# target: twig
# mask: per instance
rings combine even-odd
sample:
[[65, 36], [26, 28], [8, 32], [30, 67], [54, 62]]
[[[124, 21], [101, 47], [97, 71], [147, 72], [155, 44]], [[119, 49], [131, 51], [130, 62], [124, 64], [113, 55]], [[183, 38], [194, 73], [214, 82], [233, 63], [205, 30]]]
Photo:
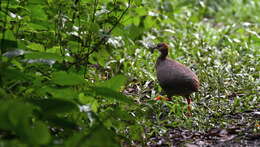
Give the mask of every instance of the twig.
[[[3, 48], [4, 45], [5, 33], [7, 22], [7, 16], [9, 8], [9, 4], [10, 4], [8, 0], [6, 7], [6, 14], [4, 19], [3, 28], [1, 31], [2, 31], [2, 39], [0, 41], [0, 46], [1, 44], [0, 49], [0, 54], [1, 56], [4, 51], [4, 46]], [[1, 11], [2, 9], [2, 3], [0, 3], [1, 5], [0, 6]]]
[[106, 34], [106, 36], [103, 36], [101, 40], [94, 46], [91, 52], [90, 52], [85, 56], [88, 56], [93, 53], [93, 52], [97, 50], [97, 48], [107, 40], [107, 35], [108, 35], [114, 30], [121, 20], [128, 10], [130, 8], [131, 4], [131, 0], [128, 0], [128, 4], [127, 8], [123, 11], [121, 15], [117, 21], [112, 27]]
[[97, 8], [99, 1], [100, 0], [95, 0], [94, 4], [94, 8], [92, 16], [92, 22], [95, 22], [95, 17]]
[[107, 33], [109, 34], [114, 30], [121, 20], [130, 7], [131, 5], [131, 0], [128, 0], [128, 6], [127, 7], [123, 12], [116, 23], [114, 25]]
[[[79, 60], [77, 61], [80, 62], [84, 60], [88, 59], [89, 55], [90, 55], [94, 52], [97, 51], [97, 50], [100, 46], [101, 45], [105, 43], [107, 41], [108, 37], [107, 37], [117, 26], [123, 17], [131, 6], [131, 0], [128, 0], [128, 4], [127, 8], [123, 11], [119, 18], [109, 31], [106, 33], [106, 35], [101, 38], [99, 42], [95, 44], [91, 51], [85, 54], [85, 56]], [[74, 64], [76, 64], [75, 62]]]

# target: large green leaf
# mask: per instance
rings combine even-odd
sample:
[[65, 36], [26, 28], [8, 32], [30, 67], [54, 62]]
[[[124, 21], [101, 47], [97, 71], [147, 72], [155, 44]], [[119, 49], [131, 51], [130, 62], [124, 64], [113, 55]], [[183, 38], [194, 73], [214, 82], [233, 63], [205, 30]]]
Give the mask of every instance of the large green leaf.
[[7, 130], [11, 130], [12, 128], [11, 122], [8, 118], [8, 115], [9, 103], [5, 101], [0, 101], [1, 102], [0, 107], [0, 119], [1, 117], [0, 125], [0, 129]]
[[63, 86], [72, 86], [74, 85], [85, 84], [86, 82], [83, 77], [84, 76], [77, 75], [79, 74], [72, 73], [68, 73], [64, 71], [59, 71], [61, 72], [56, 72], [52, 74], [52, 80], [55, 84]]
[[66, 99], [70, 100], [75, 98], [79, 95], [78, 94], [74, 89], [70, 88], [57, 88], [45, 87], [41, 90], [44, 92], [46, 92], [50, 94], [55, 98]]
[[[54, 53], [40, 52], [32, 52], [25, 55], [26, 60], [27, 59], [46, 59], [51, 60], [62, 61], [63, 59], [63, 57], [58, 54]], [[35, 48], [35, 50], [41, 50], [41, 48]]]
[[27, 47], [33, 50], [39, 51], [43, 52], [44, 50], [44, 46], [40, 44], [34, 43], [30, 43]]
[[121, 87], [122, 88], [124, 86], [127, 80], [128, 79], [124, 76], [122, 75], [118, 75], [113, 77], [112, 78], [103, 82], [99, 84], [98, 85], [98, 86], [103, 87], [104, 87], [117, 91], [119, 91]]
[[77, 53], [80, 47], [81, 47], [81, 43], [76, 41], [68, 41], [67, 45], [71, 52], [76, 53]]
[[82, 93], [80, 94], [79, 95], [79, 101], [84, 104], [90, 104], [92, 109], [92, 111], [97, 112], [98, 110], [99, 104], [97, 100], [93, 97], [91, 96], [85, 95]]
[[25, 126], [20, 126], [18, 133], [21, 137], [22, 140], [26, 140], [29, 144], [34, 145], [43, 145], [49, 143], [49, 142], [51, 138], [48, 127], [44, 124], [39, 122], [35, 122], [33, 126], [26, 128], [23, 127]]
[[61, 99], [50, 98], [52, 99], [33, 99], [29, 101], [37, 105], [41, 108], [41, 112], [44, 114], [49, 115], [54, 115], [58, 113], [67, 113], [78, 109], [78, 106], [74, 103], [70, 101]]
[[43, 10], [43, 5], [37, 5], [34, 4], [30, 5], [27, 7], [30, 12], [30, 15], [32, 19], [34, 19], [47, 20], [48, 17], [45, 13], [44, 8]]
[[[0, 42], [1, 44], [0, 49], [12, 49], [17, 48], [18, 44], [16, 41], [9, 40], [5, 39], [1, 39]], [[6, 51], [8, 50], [3, 50]]]
[[121, 93], [109, 88], [105, 87], [91, 87], [91, 89], [90, 87], [91, 91], [87, 91], [87, 94], [92, 95], [93, 93], [93, 91], [96, 96], [100, 96], [105, 98], [112, 99], [114, 100], [123, 102], [128, 103], [133, 103], [133, 100], [129, 98]]
[[[93, 127], [89, 134], [89, 135], [86, 136], [86, 139], [84, 143], [85, 146], [89, 146], [98, 147], [102, 146], [117, 147], [121, 145], [115, 140], [115, 133], [109, 130], [102, 125], [98, 125]], [[100, 141], [101, 140], [103, 141]]]
[[24, 29], [31, 30], [47, 30], [49, 29], [45, 26], [40, 24], [34, 23], [27, 23], [27, 24], [24, 28]]
[[10, 49], [17, 48], [18, 44], [14, 35], [12, 31], [10, 30], [6, 30], [2, 35], [0, 32], [0, 36], [5, 38], [1, 38], [0, 41], [0, 49]]
[[28, 4], [34, 5], [38, 4], [39, 6], [40, 4], [43, 5], [45, 4], [46, 0], [28, 0]]
[[33, 111], [35, 108], [33, 105], [19, 101], [11, 100], [6, 101], [2, 100], [0, 103], [0, 115], [1, 119], [0, 124], [0, 128], [4, 130], [13, 131], [15, 135], [19, 136], [23, 141], [29, 144], [35, 145], [46, 144], [50, 141], [50, 135], [47, 126], [38, 121], [34, 121], [34, 123], [30, 122], [33, 117]]
[[66, 117], [59, 117], [54, 115], [50, 115], [46, 117], [46, 120], [49, 120], [47, 121], [54, 125], [65, 129], [78, 129], [77, 122], [70, 120]]
[[71, 100], [78, 97], [78, 92], [77, 92], [72, 88], [66, 87], [64, 88], [60, 87], [62, 88], [57, 88], [45, 86], [41, 88], [36, 91], [40, 94], [44, 94], [44, 95], [48, 93], [49, 94], [50, 94], [55, 98], [64, 99]]
[[70, 100], [76, 98], [78, 94], [76, 91], [71, 88], [50, 88], [49, 90], [48, 88], [48, 93], [50, 93], [53, 97], [58, 98], [64, 99], [68, 99]]
[[23, 125], [29, 125], [27, 124], [26, 124], [28, 120], [27, 119], [31, 117], [32, 117], [32, 113], [33, 109], [32, 105], [19, 103], [15, 102], [9, 104], [12, 105], [13, 105], [13, 109], [9, 109], [8, 112], [8, 118], [11, 123], [11, 124], [13, 127], [17, 127], [23, 123]]
[[128, 103], [132, 103], [133, 101], [124, 95], [120, 92], [119, 91], [121, 87], [123, 87], [127, 80], [125, 76], [121, 75], [118, 75], [113, 77], [109, 80], [105, 81], [101, 83], [98, 83], [97, 86], [91, 87], [90, 88], [92, 91], [87, 92], [88, 95], [91, 95], [94, 91], [94, 95], [103, 97], [120, 101]]
[[24, 73], [19, 71], [20, 70], [14, 69], [4, 68], [6, 69], [1, 69], [0, 74], [0, 76], [6, 77], [2, 80], [7, 81], [13, 80], [17, 81], [20, 80], [18, 81], [23, 81], [30, 80], [31, 78], [30, 76]]
[[109, 57], [110, 57], [110, 52], [109, 54], [108, 50], [101, 48], [96, 52], [95, 52], [92, 54], [91, 55], [89, 61], [94, 64], [98, 63], [99, 65], [104, 66], [105, 66], [106, 62], [107, 62]]
[[102, 124], [101, 124], [93, 126], [88, 132], [89, 132], [86, 136], [84, 133], [80, 133], [76, 134], [67, 140], [65, 144], [67, 145], [65, 146], [71, 146], [84, 147], [88, 146], [95, 147], [100, 147], [104, 146], [113, 147], [118, 147], [120, 146], [119, 142], [114, 138], [116, 138], [116, 134], [113, 132], [104, 127]]
[[16, 39], [12, 31], [11, 30], [7, 30], [5, 31], [4, 32], [4, 39], [11, 40], [11, 41], [15, 41]]

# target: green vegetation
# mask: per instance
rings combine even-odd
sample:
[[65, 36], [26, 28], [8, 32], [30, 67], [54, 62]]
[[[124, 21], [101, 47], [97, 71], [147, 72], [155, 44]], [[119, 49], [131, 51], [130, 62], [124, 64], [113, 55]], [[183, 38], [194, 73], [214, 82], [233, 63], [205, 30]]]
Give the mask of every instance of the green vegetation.
[[[213, 128], [240, 128], [238, 132], [242, 137], [245, 132], [256, 135], [260, 128], [255, 126], [259, 124], [259, 116], [248, 116], [249, 112], [260, 111], [259, 85], [260, 75], [260, 25], [260, 0], [159, 0], [155, 1], [143, 0], [0, 0], [0, 142], [1, 146], [100, 146], [147, 145], [158, 144], [158, 140], [164, 139], [163, 144], [170, 145], [185, 142], [193, 142], [194, 138], [173, 142], [169, 135], [177, 129], [198, 132], [206, 134]], [[170, 57], [192, 68], [197, 74], [201, 82], [200, 92], [193, 95], [193, 117], [185, 117], [187, 103], [180, 97], [174, 97], [172, 102], [160, 101], [154, 101], [153, 98], [160, 94], [161, 89], [156, 80], [154, 66], [158, 53], [150, 54], [149, 46], [159, 42], [166, 42], [171, 46]]]

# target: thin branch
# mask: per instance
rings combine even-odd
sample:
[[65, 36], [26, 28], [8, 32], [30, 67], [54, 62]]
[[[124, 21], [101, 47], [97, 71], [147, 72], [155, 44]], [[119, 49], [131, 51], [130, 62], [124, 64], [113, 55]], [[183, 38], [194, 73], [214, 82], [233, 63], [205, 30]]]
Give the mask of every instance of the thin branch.
[[[85, 55], [88, 56], [94, 52], [95, 51], [96, 51], [99, 46], [107, 41], [107, 35], [111, 35], [110, 34], [117, 26], [123, 17], [131, 6], [131, 0], [128, 0], [128, 4], [127, 8], [123, 11], [121, 15], [117, 21], [112, 27], [106, 34], [106, 35], [101, 38], [101, 39], [93, 48], [88, 54]], [[86, 57], [84, 58], [83, 59], [83, 60], [87, 58]]]
[[[5, 32], [7, 23], [7, 17], [9, 8], [9, 4], [10, 4], [8, 0], [6, 7], [6, 16], [5, 14], [3, 29], [1, 30], [2, 32], [2, 39], [0, 41], [0, 46], [1, 44], [0, 49], [0, 55], [2, 55], [3, 51], [4, 48], [3, 48], [5, 36]], [[0, 3], [1, 5], [0, 6], [1, 11], [2, 9], [2, 3]]]
[[119, 18], [109, 31], [106, 34], [106, 35], [101, 38], [99, 42], [95, 44], [91, 51], [85, 54], [82, 58], [77, 61], [77, 63], [72, 63], [71, 65], [79, 63], [87, 59], [88, 59], [88, 58], [93, 52], [97, 51], [98, 48], [107, 41], [108, 37], [106, 36], [110, 35], [111, 32], [115, 29], [122, 19], [123, 17], [131, 6], [131, 0], [128, 0], [127, 7], [122, 13]]
[[92, 16], [92, 22], [95, 22], [95, 17], [97, 9], [97, 8], [99, 1], [97, 0], [95, 0], [94, 4], [94, 8]]
[[128, 10], [130, 8], [131, 4], [131, 0], [128, 0], [128, 6], [127, 7], [123, 12], [117, 21], [114, 25], [107, 33], [110, 34], [117, 26], [121, 20]]

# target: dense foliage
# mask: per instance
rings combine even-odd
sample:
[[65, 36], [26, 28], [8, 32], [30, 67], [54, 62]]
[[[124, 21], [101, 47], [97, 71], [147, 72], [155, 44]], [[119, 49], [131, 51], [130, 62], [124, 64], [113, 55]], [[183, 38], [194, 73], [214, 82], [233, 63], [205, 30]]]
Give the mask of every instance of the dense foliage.
[[[230, 119], [230, 116], [248, 111], [253, 111], [260, 107], [259, 86], [260, 38], [259, 34], [260, 28], [260, 1], [256, 0], [160, 0], [154, 1], [144, 0], [0, 0], [0, 7], [0, 141], [2, 146], [36, 146], [40, 145], [53, 146], [115, 146], [135, 144], [142, 145], [153, 143], [149, 138], [166, 135], [169, 128], [183, 128], [199, 131], [206, 131], [211, 128], [224, 128], [237, 123], [237, 119]], [[197, 74], [201, 82], [200, 93], [194, 94], [193, 117], [189, 118], [185, 116], [186, 110], [186, 104], [181, 97], [175, 97], [172, 102], [154, 101], [153, 98], [158, 95], [161, 90], [157, 83], [154, 72], [154, 64], [158, 53], [151, 54], [148, 48], [157, 42], [168, 42], [171, 48], [170, 57], [175, 59], [191, 67]], [[254, 118], [241, 123], [250, 126], [249, 130], [256, 133], [260, 128], [253, 127], [260, 121]]]

